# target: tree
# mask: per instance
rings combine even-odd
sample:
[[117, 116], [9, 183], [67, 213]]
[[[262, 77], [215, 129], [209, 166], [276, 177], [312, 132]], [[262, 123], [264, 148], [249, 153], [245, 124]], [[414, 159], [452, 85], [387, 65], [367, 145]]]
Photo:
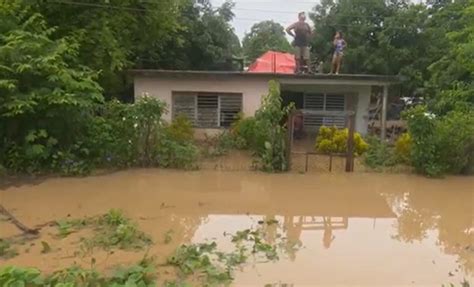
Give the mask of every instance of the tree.
[[103, 100], [101, 87], [96, 82], [97, 74], [86, 67], [77, 64], [78, 50], [78, 44], [72, 36], [52, 40], [55, 29], [49, 27], [41, 15], [29, 11], [29, 6], [23, 6], [19, 0], [0, 4], [0, 139], [0, 161], [3, 156], [20, 153], [18, 147], [24, 147], [22, 152], [26, 153], [29, 158], [43, 158], [48, 148], [73, 144], [77, 139], [86, 117], [92, 113], [95, 106]]
[[386, 55], [380, 57], [378, 52], [379, 46], [377, 35], [383, 30], [384, 19], [392, 14], [390, 9], [384, 0], [343, 0], [335, 2], [331, 0], [323, 0], [320, 4], [315, 7], [314, 12], [311, 16], [315, 27], [315, 35], [312, 42], [313, 54], [319, 61], [330, 62], [332, 57], [333, 50], [332, 43], [333, 38], [336, 31], [342, 31], [344, 37], [348, 44], [348, 48], [345, 52], [343, 70], [344, 72], [353, 73], [363, 73], [388, 74], [388, 66], [386, 62]]
[[155, 61], [160, 59], [164, 49], [164, 42], [171, 40], [174, 31], [179, 28], [177, 19], [184, 0], [175, 1], [171, 0], [149, 1], [127, 0], [105, 1], [68, 1], [47, 1], [38, 0], [30, 2], [35, 11], [43, 15], [49, 26], [57, 28], [52, 36], [53, 38], [74, 37], [78, 44], [78, 63], [85, 65], [96, 71], [100, 72], [98, 81], [102, 86], [107, 97], [122, 97], [125, 89], [125, 74], [126, 70], [134, 67], [142, 61]]
[[449, 89], [459, 84], [467, 85], [474, 90], [473, 84], [474, 82], [474, 1], [463, 0], [465, 1], [457, 1], [444, 7], [446, 9], [440, 9], [431, 19], [431, 25], [441, 27], [439, 28], [444, 34], [439, 38], [443, 39], [446, 47], [440, 55], [437, 60], [433, 62], [429, 69], [431, 76], [431, 84], [439, 89]]
[[227, 69], [230, 61], [232, 57], [240, 54], [240, 43], [230, 23], [234, 16], [232, 9], [234, 4], [230, 1], [226, 1], [222, 6], [217, 9], [213, 8], [209, 0], [184, 0], [177, 19], [180, 24], [179, 28], [171, 33], [169, 40], [164, 42], [165, 45], [161, 57], [155, 62], [147, 66], [147, 68], [153, 67], [157, 68], [191, 70], [204, 70]]
[[250, 33], [246, 34], [243, 40], [243, 52], [248, 61], [252, 62], [266, 52], [270, 50], [275, 51], [284, 52], [288, 52], [292, 50], [290, 43], [286, 40], [285, 34], [284, 27], [279, 24], [272, 21], [263, 21], [252, 26]]
[[405, 80], [402, 89], [402, 93], [409, 96], [422, 93], [425, 83], [430, 80], [431, 74], [427, 68], [444, 56], [450, 45], [450, 40], [445, 36], [453, 31], [457, 31], [462, 28], [459, 20], [468, 0], [448, 1], [437, 1], [431, 5], [421, 4], [412, 4], [403, 0], [386, 1], [382, 0], [344, 0], [335, 2], [331, 0], [325, 0], [316, 6], [311, 17], [315, 23], [316, 31], [312, 44], [315, 57], [322, 61], [329, 62], [332, 56], [332, 41], [335, 31], [342, 31], [349, 47], [345, 52], [343, 70], [348, 73], [388, 74], [402, 76]]

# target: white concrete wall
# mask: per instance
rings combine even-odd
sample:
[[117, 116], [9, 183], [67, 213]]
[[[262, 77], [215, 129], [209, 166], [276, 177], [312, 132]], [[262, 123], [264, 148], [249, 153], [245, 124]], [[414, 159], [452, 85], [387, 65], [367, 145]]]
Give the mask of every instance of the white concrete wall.
[[356, 131], [364, 135], [367, 134], [368, 129], [369, 117], [369, 111], [371, 92], [371, 86], [357, 86], [358, 94], [356, 108], [356, 122], [355, 127]]
[[[135, 96], [137, 99], [145, 93], [151, 96], [159, 98], [167, 104], [169, 112], [164, 116], [164, 120], [171, 121], [171, 116], [172, 92], [211, 92], [234, 93], [242, 93], [243, 97], [243, 112], [245, 116], [253, 116], [260, 105], [262, 96], [268, 93], [268, 82], [265, 78], [233, 77], [215, 79], [207, 78], [192, 78], [188, 77], [178, 78], [173, 78], [146, 76], [135, 76], [134, 82]], [[356, 95], [356, 131], [366, 135], [367, 131], [371, 88], [369, 84], [365, 85], [348, 83], [342, 83], [338, 86], [334, 82], [315, 85], [310, 85], [306, 83], [284, 83], [281, 90], [331, 93], [348, 94], [352, 94]]]
[[268, 93], [268, 81], [260, 79], [239, 78], [217, 79], [219, 80], [205, 79], [175, 78], [164, 78], [152, 77], [136, 76], [134, 81], [135, 99], [146, 93], [150, 96], [156, 97], [167, 103], [169, 112], [164, 116], [164, 120], [171, 121], [172, 92], [210, 92], [233, 93], [241, 93], [243, 102], [243, 112], [245, 116], [253, 116], [260, 105], [262, 96]]

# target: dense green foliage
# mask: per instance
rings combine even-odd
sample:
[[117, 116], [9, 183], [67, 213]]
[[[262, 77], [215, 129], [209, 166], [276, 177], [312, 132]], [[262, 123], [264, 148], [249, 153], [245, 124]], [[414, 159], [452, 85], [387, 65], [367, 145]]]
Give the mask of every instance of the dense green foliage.
[[409, 131], [413, 141], [411, 152], [411, 160], [416, 170], [431, 176], [438, 176], [444, 173], [460, 173], [472, 171], [472, 166], [474, 155], [474, 112], [462, 112], [454, 110], [443, 116], [438, 116], [428, 112], [426, 107], [420, 106], [409, 111], [406, 115], [409, 125]]
[[[0, 173], [8, 172], [83, 174], [100, 167], [156, 166], [193, 169], [199, 152], [191, 139], [190, 126], [183, 122], [164, 125], [160, 116], [167, 111], [163, 103], [143, 97], [130, 106], [108, 99], [131, 100], [131, 90], [125, 71], [135, 68], [200, 69], [234, 69], [232, 58], [243, 53], [230, 21], [234, 18], [232, 1], [226, 1], [219, 7], [212, 7], [210, 0], [147, 1], [125, 0], [92, 2], [83, 0], [77, 1], [3, 0], [0, 6]], [[342, 31], [349, 47], [345, 51], [343, 70], [348, 73], [367, 73], [400, 75], [405, 79], [400, 88], [401, 96], [423, 96], [426, 105], [407, 114], [411, 136], [410, 157], [404, 160], [414, 165], [417, 171], [431, 175], [473, 171], [471, 127], [474, 107], [474, 4], [473, 0], [437, 1], [415, 4], [405, 1], [361, 0], [323, 1], [315, 7], [311, 16], [316, 32], [312, 41], [313, 57], [329, 63], [332, 51], [331, 39], [337, 30]], [[231, 147], [246, 146], [255, 151], [265, 171], [285, 170], [282, 120], [287, 111], [282, 111], [276, 96], [267, 98], [256, 117], [242, 120], [232, 133], [219, 138], [217, 154]], [[281, 25], [270, 20], [255, 24], [243, 41], [244, 53], [251, 61], [267, 50], [289, 51], [290, 47]], [[426, 113], [435, 117], [421, 117]]]
[[442, 7], [433, 6], [433, 9], [437, 9], [431, 20], [439, 25], [443, 24], [446, 35], [439, 36], [447, 43], [443, 55], [428, 67], [430, 77], [428, 87], [428, 101], [426, 106], [419, 106], [406, 113], [405, 117], [408, 122], [410, 135], [413, 139], [411, 154], [411, 161], [417, 171], [432, 176], [438, 176], [445, 173], [471, 173], [474, 169], [474, 48], [474, 1], [457, 1]]
[[[410, 137], [414, 140], [410, 147], [410, 156], [405, 156], [403, 162], [413, 164], [417, 171], [430, 175], [439, 175], [445, 173], [456, 173], [472, 171], [472, 126], [474, 110], [474, 2], [470, 0], [442, 1], [429, 1], [425, 3], [415, 4], [405, 1], [359, 0], [347, 0], [339, 1], [325, 0], [315, 7], [312, 17], [316, 28], [316, 34], [313, 40], [314, 57], [329, 63], [332, 52], [331, 39], [336, 31], [342, 31], [349, 48], [345, 51], [343, 70], [348, 73], [390, 74], [403, 76], [404, 82], [401, 86], [401, 96], [422, 96], [425, 100], [427, 106], [417, 108], [407, 114]], [[369, 159], [376, 154], [385, 154], [385, 144], [376, 144]], [[382, 158], [381, 162], [388, 162]]]
[[271, 50], [281, 52], [290, 52], [292, 48], [285, 35], [284, 27], [273, 21], [264, 21], [253, 25], [249, 33], [246, 34], [242, 42], [243, 52], [248, 62], [251, 63], [266, 52]]
[[[0, 164], [11, 172], [55, 172], [67, 174], [84, 174], [97, 167], [156, 166], [179, 168], [194, 168], [198, 149], [190, 142], [185, 142], [174, 134], [175, 126], [165, 127], [161, 120], [161, 115], [166, 112], [164, 104], [152, 98], [143, 97], [130, 106], [116, 101], [104, 102], [102, 85], [109, 94], [117, 87], [114, 83], [120, 76], [120, 71], [133, 66], [129, 58], [137, 51], [129, 52], [122, 49], [143, 49], [135, 44], [143, 41], [131, 41], [128, 32], [137, 29], [135, 35], [159, 36], [152, 33], [143, 33], [139, 21], [168, 21], [170, 17], [164, 17], [155, 9], [145, 9], [150, 14], [145, 17], [132, 10], [112, 9], [86, 6], [72, 7], [68, 4], [38, 4], [34, 1], [3, 1], [0, 6], [0, 94]], [[209, 5], [199, 6], [198, 10], [207, 7], [209, 21], [215, 18], [227, 22], [232, 18], [228, 11], [233, 5], [226, 4], [216, 15]], [[169, 1], [174, 11], [183, 5], [194, 8], [194, 2], [173, 3]], [[159, 28], [155, 33], [164, 34]], [[64, 20], [65, 15], [74, 17]]]
[[209, 0], [171, 0], [149, 1], [128, 0], [108, 1], [58, 1], [46, 3], [42, 1], [28, 1], [14, 0], [18, 2], [29, 2], [31, 9], [42, 14], [50, 27], [58, 27], [54, 37], [70, 36], [75, 38], [79, 45], [79, 56], [76, 60], [97, 71], [101, 71], [99, 81], [108, 97], [123, 97], [129, 94], [125, 73], [127, 69], [134, 68], [202, 69], [228, 68], [228, 60], [233, 56], [240, 53], [240, 45], [231, 25], [229, 24], [233, 17], [231, 2], [226, 2], [216, 10]]
[[[349, 73], [393, 74], [405, 76], [406, 80], [402, 88], [404, 93], [408, 96], [419, 91], [432, 76], [438, 74], [436, 83], [444, 77], [443, 81], [451, 85], [447, 80], [452, 73], [448, 70], [438, 68], [449, 68], [457, 73], [462, 73], [469, 64], [463, 63], [459, 66], [455, 64], [454, 59], [460, 60], [469, 58], [468, 48], [464, 47], [464, 53], [451, 53], [447, 51], [457, 45], [456, 40], [460, 43], [470, 42], [465, 33], [458, 32], [463, 27], [468, 27], [468, 15], [462, 16], [473, 4], [467, 0], [445, 1], [430, 1], [426, 4], [411, 4], [407, 1], [359, 0], [349, 0], [339, 1], [325, 0], [316, 6], [311, 18], [314, 22], [316, 29], [316, 33], [312, 44], [315, 57], [322, 61], [329, 62], [332, 55], [332, 41], [335, 31], [342, 31], [349, 48], [345, 52], [343, 71]], [[438, 61], [436, 70], [431, 66]]]

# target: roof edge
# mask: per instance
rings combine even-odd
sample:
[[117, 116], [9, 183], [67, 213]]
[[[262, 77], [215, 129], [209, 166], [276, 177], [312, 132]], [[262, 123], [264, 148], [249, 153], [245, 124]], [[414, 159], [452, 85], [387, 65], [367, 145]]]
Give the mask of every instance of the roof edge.
[[148, 69], [133, 69], [128, 71], [129, 74], [133, 76], [145, 76], [150, 77], [154, 76], [173, 77], [190, 77], [194, 76], [203, 77], [242, 77], [257, 78], [280, 79], [311, 79], [318, 80], [316, 79], [327, 80], [348, 80], [373, 81], [391, 83], [398, 83], [402, 81], [401, 76], [391, 75], [356, 74], [307, 74], [299, 75], [295, 74], [273, 73], [261, 72], [263, 73], [254, 73], [238, 71], [210, 71], [188, 70], [170, 70]]

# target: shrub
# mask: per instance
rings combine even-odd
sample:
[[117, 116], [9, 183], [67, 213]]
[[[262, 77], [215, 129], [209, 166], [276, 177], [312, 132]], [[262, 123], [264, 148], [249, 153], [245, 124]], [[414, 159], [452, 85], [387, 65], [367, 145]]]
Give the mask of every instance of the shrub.
[[236, 149], [242, 150], [243, 149], [247, 149], [247, 145], [244, 139], [232, 131], [223, 130], [224, 131], [215, 135], [210, 135], [206, 134], [205, 137], [204, 144], [202, 147], [202, 152], [205, 157], [215, 157], [222, 156], [228, 154], [231, 150]]
[[253, 117], [244, 118], [240, 117], [232, 126], [231, 132], [236, 138], [240, 138], [243, 143], [243, 147], [252, 149], [256, 149], [260, 146], [264, 146], [264, 140], [263, 136], [257, 133], [256, 130], [257, 123], [255, 118]]
[[54, 29], [48, 29], [44, 18], [38, 14], [27, 14], [20, 16], [6, 9], [2, 9], [0, 18], [10, 24], [3, 28], [0, 49], [0, 100], [0, 160], [5, 167], [16, 172], [24, 172], [35, 173], [55, 169], [51, 165], [53, 155], [60, 151], [70, 150], [71, 146], [83, 138], [83, 133], [94, 110], [103, 100], [101, 88], [96, 81], [98, 73], [77, 64], [78, 46], [73, 37], [58, 38], [53, 36]]
[[255, 135], [258, 135], [258, 139], [253, 148], [256, 153], [260, 167], [265, 171], [272, 172], [286, 171], [288, 169], [288, 165], [286, 157], [286, 145], [285, 141], [286, 133], [286, 127], [280, 124], [289, 113], [293, 106], [282, 107], [282, 100], [280, 96], [280, 88], [278, 83], [274, 81], [270, 81], [269, 86], [269, 94], [263, 97], [261, 106], [257, 111], [255, 117]]
[[91, 153], [90, 159], [98, 166], [112, 166], [116, 167], [131, 166], [153, 166], [157, 165], [156, 159], [157, 153], [158, 137], [163, 131], [163, 125], [161, 121], [162, 114], [166, 112], [164, 103], [157, 99], [152, 97], [144, 96], [136, 101], [134, 104], [127, 104], [114, 100], [106, 103], [95, 117], [91, 120], [91, 124], [87, 132], [87, 137], [84, 141], [84, 145]]
[[436, 131], [435, 133], [436, 121], [434, 115], [428, 113], [426, 107], [422, 106], [416, 106], [405, 114], [408, 119], [408, 128], [413, 140], [413, 145], [411, 153], [411, 161], [416, 170], [416, 171], [432, 176], [438, 176], [444, 171], [439, 160], [439, 148], [436, 142]]
[[437, 122], [436, 129], [436, 134], [438, 138], [439, 158], [441, 163], [444, 167], [443, 172], [455, 174], [465, 173], [472, 168], [472, 161], [474, 157], [474, 111], [469, 112], [453, 111], [438, 120]]
[[409, 132], [413, 140], [411, 152], [411, 161], [416, 170], [421, 173], [431, 176], [439, 176], [445, 173], [453, 173], [455, 174], [470, 171], [474, 153], [474, 111], [452, 111], [441, 117], [437, 117], [433, 114], [428, 112], [426, 106], [418, 106], [406, 112], [404, 116], [408, 121]]
[[194, 137], [194, 133], [192, 124], [185, 115], [178, 115], [172, 122], [168, 128], [168, 131], [170, 138], [176, 141], [181, 142], [189, 142], [193, 141]]
[[190, 170], [198, 168], [197, 162], [199, 155], [199, 149], [193, 143], [179, 142], [163, 137], [160, 142], [157, 146], [157, 160], [158, 166], [166, 168], [174, 168]]
[[387, 144], [387, 143], [382, 141], [378, 138], [374, 137], [370, 137], [367, 139], [368, 143], [368, 148], [364, 156], [364, 164], [372, 168], [378, 168], [389, 167], [393, 166], [397, 164], [397, 158], [395, 154], [395, 149]]
[[412, 141], [411, 137], [409, 133], [403, 133], [397, 140], [395, 144], [395, 152], [396, 156], [400, 162], [405, 163], [410, 163], [410, 155], [411, 151]]
[[[334, 153], [346, 153], [347, 149], [348, 133], [349, 135], [348, 129], [339, 129], [336, 127], [328, 127], [322, 126], [319, 131], [318, 135], [316, 139], [316, 143], [315, 147], [318, 152], [327, 153], [327, 154]], [[368, 150], [368, 145], [359, 133], [354, 133], [354, 153], [357, 155], [361, 155]]]

